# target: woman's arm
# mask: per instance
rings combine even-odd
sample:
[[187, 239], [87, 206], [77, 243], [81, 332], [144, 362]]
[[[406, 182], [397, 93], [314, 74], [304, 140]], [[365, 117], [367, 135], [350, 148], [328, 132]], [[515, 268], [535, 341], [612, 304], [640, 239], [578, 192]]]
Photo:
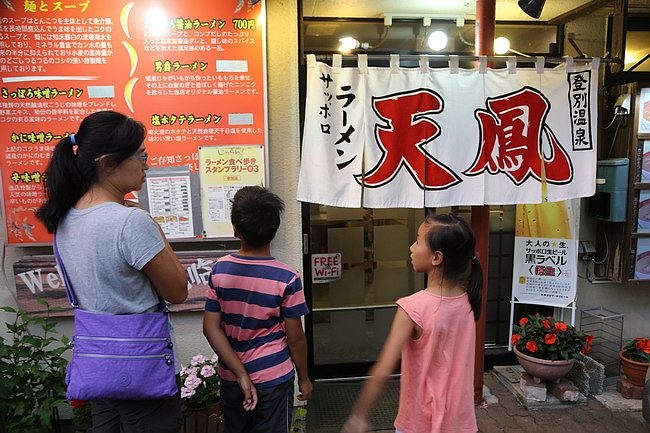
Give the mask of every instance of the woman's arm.
[[346, 433], [366, 432], [369, 428], [368, 417], [371, 408], [374, 403], [381, 393], [387, 379], [393, 372], [400, 358], [403, 345], [408, 341], [417, 325], [413, 322], [404, 310], [398, 306], [389, 334], [377, 361], [370, 370], [370, 377], [363, 386], [359, 397], [353, 406], [351, 413], [342, 430]]
[[163, 232], [160, 230], [164, 244], [164, 248], [146, 264], [143, 269], [158, 294], [164, 299], [169, 302], [177, 304], [184, 302], [188, 295], [187, 280], [185, 271], [168, 242]]

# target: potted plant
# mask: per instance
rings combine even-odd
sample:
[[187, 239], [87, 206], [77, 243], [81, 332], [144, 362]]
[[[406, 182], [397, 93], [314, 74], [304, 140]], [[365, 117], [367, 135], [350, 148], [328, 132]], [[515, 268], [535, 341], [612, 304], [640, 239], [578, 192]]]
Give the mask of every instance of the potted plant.
[[645, 379], [648, 368], [650, 364], [650, 339], [639, 337], [628, 341], [619, 353], [619, 357], [622, 369], [628, 381], [634, 385], [643, 387], [645, 384]]
[[92, 421], [91, 407], [89, 402], [84, 400], [71, 400], [69, 402], [72, 409], [73, 415], [72, 419], [75, 432], [80, 433], [91, 433]]
[[0, 432], [9, 433], [40, 433], [44, 431], [55, 431], [54, 424], [58, 406], [65, 403], [65, 370], [67, 362], [62, 356], [69, 348], [69, 339], [56, 331], [56, 322], [50, 317], [50, 313], [61, 309], [52, 307], [44, 300], [37, 301], [47, 307], [47, 314], [43, 317], [32, 316], [28, 312], [6, 306], [0, 309], [16, 316], [12, 322], [6, 322], [7, 339], [0, 334], [0, 393]]
[[549, 316], [545, 317], [538, 314], [534, 314], [520, 319], [518, 324], [514, 326], [514, 331], [511, 342], [519, 363], [530, 376], [538, 383], [543, 380], [558, 381], [571, 370], [576, 358], [583, 354], [587, 354], [591, 349], [593, 337], [564, 322]]
[[185, 418], [184, 433], [216, 433], [221, 423], [219, 388], [219, 377], [217, 373], [218, 359], [216, 354], [209, 358], [201, 354], [197, 354], [192, 358], [189, 366], [181, 369], [181, 395]]

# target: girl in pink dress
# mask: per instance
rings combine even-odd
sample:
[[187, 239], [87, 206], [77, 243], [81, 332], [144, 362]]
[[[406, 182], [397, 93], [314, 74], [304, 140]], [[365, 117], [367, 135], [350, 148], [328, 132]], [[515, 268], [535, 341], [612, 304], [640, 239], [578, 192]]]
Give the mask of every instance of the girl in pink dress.
[[401, 371], [399, 409], [394, 425], [398, 433], [452, 433], [477, 433], [477, 427], [474, 408], [473, 386], [476, 322], [480, 313], [483, 272], [474, 254], [475, 238], [467, 223], [454, 214], [442, 215], [428, 215], [419, 228], [416, 240], [410, 248], [413, 270], [427, 273], [427, 288], [397, 301], [397, 309], [391, 329], [377, 361], [370, 371], [371, 376], [364, 385], [348, 419], [341, 430], [345, 433], [359, 433], [372, 430], [368, 420], [369, 411], [401, 357]]

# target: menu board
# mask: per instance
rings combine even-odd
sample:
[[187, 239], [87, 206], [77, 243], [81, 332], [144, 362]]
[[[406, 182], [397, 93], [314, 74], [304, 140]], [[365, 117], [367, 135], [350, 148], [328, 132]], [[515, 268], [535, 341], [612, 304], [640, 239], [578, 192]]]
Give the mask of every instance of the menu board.
[[[3, 37], [0, 41], [0, 182], [2, 186], [2, 210], [9, 244], [38, 244], [51, 242], [51, 237], [33, 214], [44, 201], [45, 169], [54, 146], [62, 138], [74, 133], [84, 116], [99, 110], [116, 110], [142, 121], [147, 127], [146, 145], [150, 167], [187, 166], [191, 172], [198, 172], [198, 146], [256, 144], [266, 150], [266, 93], [264, 0], [200, 1], [187, 2], [70, 0], [56, 1], [30, 1], [2, 0], [0, 26]], [[170, 179], [165, 185], [161, 179], [150, 185], [150, 193], [178, 194], [185, 179]], [[188, 235], [190, 225], [175, 221], [168, 229], [182, 236]], [[192, 215], [181, 215], [185, 223]]]
[[183, 176], [153, 177], [147, 179], [147, 184], [149, 196], [149, 211], [154, 220], [158, 222], [166, 236], [171, 237], [190, 237], [194, 236], [194, 228], [190, 191], [190, 174]]

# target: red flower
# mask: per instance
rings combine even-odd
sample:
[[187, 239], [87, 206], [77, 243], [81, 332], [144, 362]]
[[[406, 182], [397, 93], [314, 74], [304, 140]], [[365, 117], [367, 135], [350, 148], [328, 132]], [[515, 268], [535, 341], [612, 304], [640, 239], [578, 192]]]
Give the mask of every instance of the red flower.
[[70, 406], [75, 409], [86, 407], [87, 401], [81, 400], [70, 400]]
[[591, 335], [587, 335], [586, 334], [585, 339], [588, 345], [591, 345], [593, 342], [594, 337]]
[[556, 322], [555, 323], [555, 329], [561, 331], [565, 331], [567, 330], [567, 326], [565, 323], [558, 321]]
[[513, 346], [517, 344], [521, 339], [521, 335], [519, 334], [513, 334], [511, 338], [511, 343]]
[[624, 356], [634, 361], [648, 363], [650, 362], [650, 339], [641, 337], [637, 337], [632, 340], [629, 340], [623, 347]]
[[520, 326], [523, 326], [528, 323], [528, 318], [521, 318], [519, 322]]
[[581, 349], [581, 353], [585, 354], [585, 355], [591, 352], [592, 348], [589, 344], [588, 346], [586, 346]]
[[553, 345], [556, 341], [557, 337], [556, 334], [554, 334], [548, 333], [550, 334], [546, 334], [544, 340], [545, 344], [549, 345]]
[[545, 328], [549, 329], [551, 328], [548, 320], [544, 319], [543, 321], [542, 319], [542, 323]]
[[535, 341], [528, 341], [526, 344], [526, 349], [531, 352], [536, 352], [538, 349], [537, 345]]
[[650, 354], [650, 339], [646, 339], [642, 338], [640, 339], [636, 339], [638, 340], [635, 345], [637, 349], [642, 350], [643, 350], [644, 353], [649, 354]]

